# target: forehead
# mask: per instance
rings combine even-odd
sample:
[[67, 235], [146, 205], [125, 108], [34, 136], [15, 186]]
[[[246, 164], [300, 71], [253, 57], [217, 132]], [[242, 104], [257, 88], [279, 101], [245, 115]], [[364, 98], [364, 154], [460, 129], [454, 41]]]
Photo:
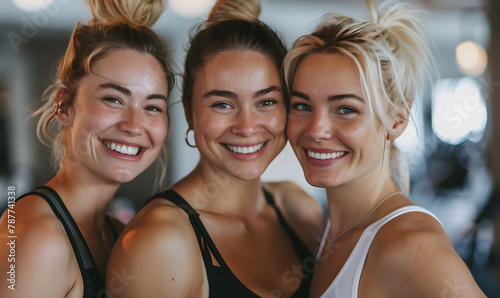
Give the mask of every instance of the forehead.
[[296, 71], [294, 78], [294, 87], [312, 87], [320, 84], [323, 89], [330, 87], [355, 87], [360, 86], [360, 76], [358, 68], [354, 61], [345, 55], [337, 54], [316, 53], [307, 56], [301, 61]]
[[165, 72], [161, 64], [152, 56], [148, 54], [143, 54], [133, 50], [120, 50], [112, 50], [108, 55], [94, 63], [91, 68], [91, 72], [87, 77], [95, 82], [106, 81], [110, 81], [125, 87], [133, 89], [137, 88], [149, 90], [153, 89], [164, 93], [168, 93], [168, 86]]
[[257, 51], [231, 51], [220, 53], [208, 60], [200, 71], [196, 79], [195, 88], [203, 86], [210, 88], [223, 88], [242, 87], [246, 86], [250, 88], [252, 85], [267, 84], [280, 86], [281, 76], [279, 71], [271, 59], [258, 52]]

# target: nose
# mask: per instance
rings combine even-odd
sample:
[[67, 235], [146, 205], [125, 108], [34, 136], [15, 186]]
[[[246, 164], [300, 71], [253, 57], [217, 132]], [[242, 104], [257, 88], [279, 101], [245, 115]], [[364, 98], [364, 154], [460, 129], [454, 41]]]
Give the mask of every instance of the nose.
[[331, 120], [328, 115], [328, 111], [315, 110], [307, 122], [306, 132], [305, 130], [305, 135], [314, 141], [319, 142], [322, 140], [328, 140], [333, 136]]
[[122, 119], [119, 124], [119, 129], [124, 132], [130, 135], [141, 135], [144, 129], [143, 125], [142, 112], [140, 109], [132, 108], [128, 108], [126, 112], [124, 112]]
[[235, 115], [236, 119], [235, 123], [231, 129], [232, 133], [238, 135], [247, 137], [259, 132], [260, 126], [259, 115], [249, 110], [242, 110], [241, 112]]

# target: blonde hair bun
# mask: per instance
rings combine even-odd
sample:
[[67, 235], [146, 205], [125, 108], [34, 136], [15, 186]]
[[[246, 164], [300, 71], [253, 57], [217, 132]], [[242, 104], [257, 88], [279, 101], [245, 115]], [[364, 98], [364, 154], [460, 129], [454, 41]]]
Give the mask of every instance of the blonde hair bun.
[[105, 24], [120, 23], [122, 22], [140, 26], [152, 27], [164, 11], [165, 5], [164, 0], [88, 0], [90, 8], [94, 21]]
[[257, 20], [260, 14], [261, 10], [261, 5], [260, 0], [218, 0], [208, 17], [207, 24], [209, 24], [221, 21], [232, 19], [239, 19], [249, 21], [253, 21]]

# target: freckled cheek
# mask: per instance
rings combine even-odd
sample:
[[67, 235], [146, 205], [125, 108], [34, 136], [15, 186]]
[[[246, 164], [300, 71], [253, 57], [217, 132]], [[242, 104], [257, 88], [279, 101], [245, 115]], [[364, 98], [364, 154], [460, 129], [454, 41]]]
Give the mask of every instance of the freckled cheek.
[[105, 109], [95, 109], [91, 111], [86, 115], [93, 115], [92, 117], [86, 118], [90, 124], [96, 127], [104, 129], [111, 126], [115, 125], [120, 122], [123, 117], [122, 113], [120, 112], [110, 112], [109, 110]]
[[84, 135], [88, 135], [97, 134], [108, 129], [118, 122], [112, 117], [108, 117], [97, 115], [93, 115], [96, 117], [91, 117], [87, 118], [83, 117], [77, 120], [73, 123], [73, 127], [72, 131], [77, 134]]
[[296, 118], [292, 120], [289, 120], [287, 128], [287, 134], [288, 138], [292, 144], [296, 142], [299, 138], [301, 134], [302, 136], [307, 128], [307, 122]]
[[285, 118], [281, 119], [274, 119], [274, 121], [266, 122], [265, 121], [265, 126], [269, 127], [267, 129], [267, 130], [276, 135], [285, 135], [286, 130], [285, 132], [286, 127]]
[[150, 121], [146, 123], [146, 127], [150, 132], [151, 137], [154, 141], [157, 144], [162, 145], [165, 139], [168, 132], [168, 128], [167, 126], [168, 124], [166, 118], [164, 119], [157, 119]]
[[198, 138], [201, 138], [209, 140], [213, 140], [218, 138], [225, 134], [226, 132], [230, 132], [231, 126], [232, 128], [233, 123], [227, 119], [219, 117], [199, 117], [202, 118], [197, 120], [194, 126], [195, 134]]
[[267, 117], [263, 117], [261, 120], [262, 125], [269, 131], [273, 133], [278, 135], [281, 134], [285, 134], [286, 124], [286, 118], [285, 114], [281, 115], [282, 114], [274, 114]]

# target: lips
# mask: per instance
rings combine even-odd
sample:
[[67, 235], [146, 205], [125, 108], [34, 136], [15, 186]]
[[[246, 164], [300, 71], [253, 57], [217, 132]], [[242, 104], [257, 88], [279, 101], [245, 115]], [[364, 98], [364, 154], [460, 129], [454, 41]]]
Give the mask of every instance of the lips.
[[228, 149], [235, 153], [245, 154], [249, 154], [254, 153], [260, 150], [264, 146], [265, 142], [263, 142], [261, 143], [256, 145], [250, 146], [234, 146], [226, 144], [225, 144]]
[[124, 144], [116, 143], [117, 142], [104, 141], [104, 144], [110, 149], [119, 153], [133, 156], [138, 154], [139, 150], [140, 152], [140, 147], [136, 146], [128, 146]]

